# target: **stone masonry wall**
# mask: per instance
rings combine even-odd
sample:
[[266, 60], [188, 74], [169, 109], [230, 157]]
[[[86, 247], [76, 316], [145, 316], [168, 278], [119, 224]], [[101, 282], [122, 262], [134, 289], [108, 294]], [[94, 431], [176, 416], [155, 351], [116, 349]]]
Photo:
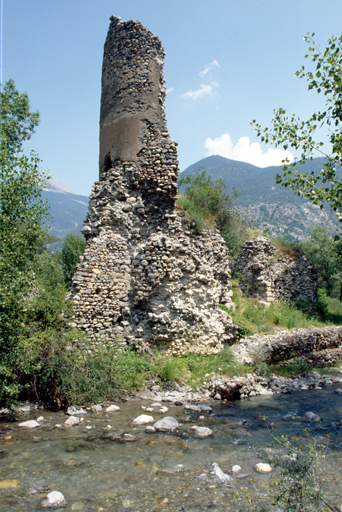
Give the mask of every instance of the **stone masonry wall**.
[[252, 364], [257, 353], [264, 354], [269, 363], [280, 363], [297, 361], [304, 358], [309, 364], [334, 364], [342, 355], [342, 326], [329, 326], [327, 327], [306, 329], [302, 328], [290, 331], [286, 330], [272, 334], [262, 335], [256, 334], [246, 338], [240, 339], [238, 343], [233, 345], [233, 351], [237, 361], [243, 364]]
[[139, 22], [124, 22], [112, 16], [104, 50], [100, 126], [100, 177], [94, 186], [90, 198], [88, 216], [82, 231], [87, 241], [84, 256], [74, 276], [72, 294], [76, 326], [84, 330], [95, 345], [105, 340], [121, 340], [142, 349], [152, 343], [163, 344], [170, 352], [179, 354], [188, 351], [219, 352], [224, 343], [233, 339], [236, 331], [230, 316], [218, 308], [219, 302], [231, 306], [230, 276], [227, 247], [218, 231], [199, 233], [184, 222], [176, 210], [178, 165], [176, 143], [169, 137], [164, 112], [165, 90], [163, 72], [164, 50], [158, 38]]
[[240, 285], [242, 292], [250, 296], [265, 302], [271, 302], [275, 300], [282, 300], [301, 301], [309, 303], [316, 303], [318, 282], [317, 274], [310, 263], [304, 255], [299, 254], [295, 257], [291, 257], [283, 254], [272, 245], [269, 239], [265, 237], [258, 237], [258, 238], [247, 241], [242, 247], [240, 252], [231, 263], [232, 274], [237, 277], [241, 276]]

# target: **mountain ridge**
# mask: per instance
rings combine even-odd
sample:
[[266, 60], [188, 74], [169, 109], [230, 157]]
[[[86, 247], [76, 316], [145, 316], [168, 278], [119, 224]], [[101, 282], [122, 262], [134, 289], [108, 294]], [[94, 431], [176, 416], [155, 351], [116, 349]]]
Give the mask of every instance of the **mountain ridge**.
[[[184, 177], [199, 168], [205, 168], [210, 176], [214, 179], [222, 178], [230, 192], [235, 188], [240, 194], [236, 201], [236, 205], [241, 212], [246, 212], [260, 229], [267, 229], [273, 237], [285, 236], [290, 239], [303, 240], [309, 238], [311, 226], [319, 225], [325, 227], [331, 236], [335, 235], [339, 230], [339, 225], [336, 215], [327, 208], [322, 209], [313, 205], [307, 200], [299, 197], [290, 189], [277, 184], [275, 180], [276, 174], [281, 172], [283, 166], [273, 166], [261, 168], [248, 163], [227, 159], [216, 154], [199, 160], [180, 173], [180, 178]], [[50, 217], [49, 222], [52, 234], [63, 238], [69, 233], [79, 234], [87, 214], [89, 197], [73, 193], [51, 176], [42, 194], [48, 201], [50, 208]], [[312, 171], [316, 173], [320, 171], [325, 160], [324, 158], [316, 158], [302, 166], [302, 170]]]
[[[267, 229], [273, 237], [285, 236], [291, 239], [303, 240], [309, 237], [311, 228], [316, 225], [324, 226], [332, 237], [338, 230], [338, 219], [328, 206], [322, 210], [309, 202], [306, 198], [299, 197], [293, 190], [276, 183], [276, 175], [281, 173], [283, 166], [272, 166], [261, 168], [248, 163], [228, 159], [218, 155], [213, 155], [198, 161], [187, 168], [180, 174], [180, 178], [185, 177], [200, 168], [204, 168], [213, 179], [222, 178], [230, 193], [234, 187], [240, 194], [236, 201], [236, 206], [249, 215], [261, 229]], [[319, 157], [300, 166], [300, 171], [319, 173], [325, 161], [325, 157]]]

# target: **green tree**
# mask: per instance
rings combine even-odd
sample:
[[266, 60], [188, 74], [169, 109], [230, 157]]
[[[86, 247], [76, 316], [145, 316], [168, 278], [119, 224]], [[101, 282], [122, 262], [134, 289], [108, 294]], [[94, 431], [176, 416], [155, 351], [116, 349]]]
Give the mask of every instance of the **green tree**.
[[[285, 161], [283, 176], [277, 175], [277, 182], [290, 187], [300, 196], [308, 198], [312, 203], [323, 208], [324, 203], [329, 205], [338, 215], [339, 220], [342, 220], [342, 184], [339, 172], [342, 162], [342, 133], [341, 129], [342, 115], [342, 35], [338, 38], [333, 36], [328, 40], [328, 44], [324, 51], [320, 49], [313, 38], [315, 34], [308, 33], [304, 39], [309, 44], [308, 53], [305, 58], [310, 57], [314, 65], [314, 70], [306, 70], [304, 66], [295, 74], [299, 77], [308, 80], [308, 89], [324, 95], [325, 99], [325, 110], [313, 113], [308, 120], [304, 121], [294, 114], [288, 117], [284, 108], [275, 109], [272, 121], [272, 128], [262, 128], [255, 120], [250, 124], [254, 125], [262, 142], [271, 143], [277, 146], [282, 146], [285, 150], [290, 147], [301, 152], [301, 156], [291, 163]], [[322, 169], [318, 174], [303, 172], [299, 166], [312, 158], [316, 151], [327, 158]], [[316, 141], [316, 133], [324, 126], [328, 129], [328, 143], [331, 147], [330, 152], [325, 152], [323, 141]]]
[[72, 234], [66, 235], [61, 253], [61, 258], [64, 275], [65, 282], [69, 288], [74, 274], [80, 257], [83, 253], [85, 248], [85, 241], [82, 237]]
[[310, 239], [302, 243], [301, 246], [309, 260], [311, 261], [315, 269], [318, 273], [320, 286], [324, 288], [329, 296], [336, 296], [341, 297], [342, 272], [341, 274], [342, 264], [339, 248], [340, 244], [336, 244], [329, 235], [325, 228], [318, 226], [312, 228]]
[[40, 160], [32, 150], [29, 156], [25, 155], [22, 147], [24, 142], [30, 138], [39, 122], [39, 112], [30, 112], [28, 94], [20, 94], [15, 88], [14, 83], [11, 79], [5, 85], [0, 94], [1, 106], [1, 125], [0, 130], [1, 142], [0, 165], [0, 399], [13, 396], [17, 393], [17, 388], [12, 381], [12, 370], [16, 359], [19, 336], [25, 331], [25, 315], [35, 287], [35, 276], [32, 263], [45, 237], [43, 222], [48, 212], [48, 205], [41, 197], [44, 180], [38, 170]]
[[247, 225], [247, 220], [238, 211], [234, 204], [235, 199], [239, 194], [234, 188], [232, 194], [228, 194], [227, 187], [221, 178], [215, 180], [210, 177], [205, 169], [202, 168], [195, 171], [191, 174], [179, 180], [179, 186], [184, 189], [184, 193], [180, 195], [178, 203], [185, 212], [189, 220], [193, 222], [199, 230], [212, 228], [216, 225], [220, 230], [232, 255], [236, 254], [240, 247], [243, 238], [244, 231]]

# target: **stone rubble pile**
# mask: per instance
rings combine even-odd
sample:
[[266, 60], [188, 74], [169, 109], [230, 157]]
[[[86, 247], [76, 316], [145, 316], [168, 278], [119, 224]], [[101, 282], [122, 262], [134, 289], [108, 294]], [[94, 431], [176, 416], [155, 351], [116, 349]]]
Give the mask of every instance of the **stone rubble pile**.
[[243, 293], [247, 295], [268, 303], [278, 300], [303, 301], [309, 303], [316, 303], [318, 282], [317, 274], [312, 265], [303, 254], [298, 253], [294, 258], [284, 254], [273, 246], [268, 238], [264, 237], [258, 237], [246, 242], [242, 247], [240, 252], [231, 263], [231, 268], [233, 277], [240, 277], [240, 287]]
[[332, 365], [342, 357], [342, 327], [331, 327], [307, 329], [299, 329], [291, 331], [282, 331], [276, 334], [270, 335], [254, 335], [240, 340], [232, 348], [236, 358], [241, 364], [252, 364], [256, 351], [265, 350], [265, 358], [271, 363], [277, 363], [287, 361], [296, 361], [302, 358], [310, 364], [327, 364]]
[[342, 377], [336, 376], [322, 376], [312, 373], [296, 378], [287, 378], [280, 376], [272, 375], [269, 377], [261, 376], [256, 373], [252, 373], [241, 377], [228, 378], [223, 376], [215, 376], [209, 383], [209, 392], [212, 397], [218, 400], [228, 400], [228, 401], [261, 395], [284, 394], [312, 389], [321, 389], [326, 386], [336, 383], [342, 382]]
[[104, 51], [100, 127], [100, 179], [95, 184], [90, 198], [88, 216], [82, 231], [87, 241], [85, 253], [73, 279], [72, 297], [74, 312], [74, 326], [84, 330], [94, 346], [105, 341], [128, 343], [142, 350], [152, 343], [164, 346], [170, 353], [179, 354], [191, 351], [220, 352], [224, 343], [234, 339], [236, 330], [229, 315], [218, 308], [219, 302], [231, 307], [230, 273], [227, 248], [218, 230], [198, 233], [176, 209], [178, 166], [176, 143], [169, 137], [164, 112], [165, 92], [163, 70], [164, 50], [158, 38], [139, 22], [124, 22], [112, 16]]

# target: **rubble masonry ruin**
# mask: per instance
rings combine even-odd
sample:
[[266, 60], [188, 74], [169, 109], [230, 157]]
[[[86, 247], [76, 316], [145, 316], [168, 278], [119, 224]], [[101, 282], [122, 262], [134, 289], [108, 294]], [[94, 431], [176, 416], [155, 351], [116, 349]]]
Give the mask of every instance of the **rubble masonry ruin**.
[[164, 344], [170, 352], [180, 354], [187, 351], [219, 352], [224, 343], [234, 338], [235, 328], [229, 315], [218, 308], [219, 302], [231, 307], [231, 296], [227, 248], [218, 230], [200, 233], [186, 223], [176, 210], [178, 166], [176, 143], [171, 139], [167, 130], [164, 109], [165, 90], [163, 72], [164, 50], [158, 38], [139, 22], [132, 21], [124, 22], [112, 16], [104, 49], [100, 127], [100, 177], [91, 194], [87, 219], [82, 231], [87, 241], [84, 256], [74, 276], [72, 294], [76, 326], [84, 330], [94, 344], [120, 338], [140, 349], [154, 342]]
[[278, 300], [302, 301], [307, 303], [316, 304], [317, 298], [318, 279], [317, 274], [312, 265], [303, 254], [299, 253], [294, 257], [282, 253], [273, 246], [268, 238], [264, 237], [259, 237], [248, 241], [243, 245], [240, 252], [231, 263], [232, 272], [234, 277], [240, 277], [240, 288], [244, 294], [268, 303]]

